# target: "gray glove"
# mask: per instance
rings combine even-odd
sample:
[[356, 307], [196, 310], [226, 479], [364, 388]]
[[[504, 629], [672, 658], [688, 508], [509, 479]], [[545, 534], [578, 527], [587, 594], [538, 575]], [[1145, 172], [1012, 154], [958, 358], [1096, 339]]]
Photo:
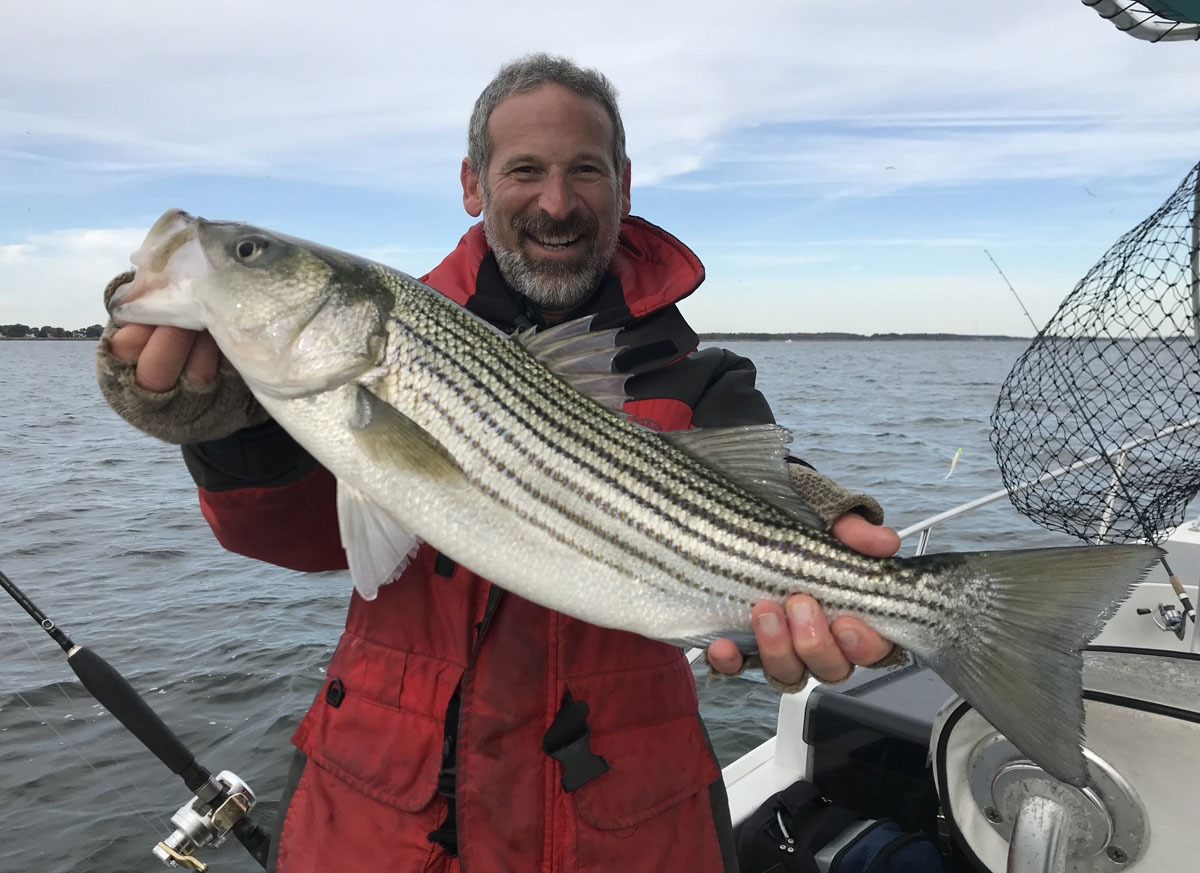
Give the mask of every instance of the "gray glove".
[[808, 466], [797, 463], [788, 463], [788, 468], [793, 488], [819, 516], [828, 530], [836, 519], [848, 512], [855, 512], [873, 524], [882, 525], [884, 518], [883, 509], [874, 498], [864, 494], [852, 492]]
[[[182, 376], [173, 387], [162, 393], [149, 391], [136, 385], [136, 363], [121, 361], [112, 354], [111, 337], [120, 326], [110, 319], [97, 345], [96, 360], [98, 384], [107, 402], [123, 419], [144, 432], [170, 443], [185, 444], [220, 439], [246, 427], [266, 422], [270, 417], [254, 397], [239, 374], [222, 358], [215, 380], [207, 385], [191, 385]], [[131, 270], [114, 278], [105, 289], [104, 298], [106, 309], [116, 288], [134, 278]]]

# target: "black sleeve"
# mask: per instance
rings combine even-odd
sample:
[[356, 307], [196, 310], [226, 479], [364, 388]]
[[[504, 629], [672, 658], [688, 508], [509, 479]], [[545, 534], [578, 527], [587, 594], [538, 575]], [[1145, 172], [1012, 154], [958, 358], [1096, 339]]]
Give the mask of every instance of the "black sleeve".
[[226, 438], [181, 446], [183, 457], [190, 474], [198, 486], [210, 491], [227, 491], [245, 487], [280, 487], [300, 480], [314, 472], [319, 466], [318, 462], [275, 422], [271, 419], [263, 424], [242, 429]]
[[701, 389], [693, 403], [693, 424], [697, 427], [724, 427], [770, 423], [775, 421], [768, 402], [755, 385], [757, 371], [751, 360], [724, 349], [710, 348], [695, 353], [686, 359], [702, 367], [700, 374], [703, 378]]
[[[677, 393], [681, 382], [685, 386], [683, 399], [693, 407], [693, 423], [697, 428], [741, 426], [776, 422], [766, 399], [755, 386], [757, 369], [749, 359], [725, 349], [711, 348], [697, 352], [661, 371], [634, 378], [649, 380], [654, 377], [665, 378], [669, 375]], [[811, 467], [805, 460], [789, 455], [786, 462]], [[644, 381], [638, 388], [652, 394], [654, 385]], [[675, 368], [683, 368], [683, 379]]]

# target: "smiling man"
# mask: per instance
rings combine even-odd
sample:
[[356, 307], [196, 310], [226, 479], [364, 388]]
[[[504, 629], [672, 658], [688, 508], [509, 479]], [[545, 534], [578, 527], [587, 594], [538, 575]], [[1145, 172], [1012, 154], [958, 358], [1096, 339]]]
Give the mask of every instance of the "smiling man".
[[[327, 670], [328, 680], [292, 738], [298, 749], [285, 793], [270, 868], [285, 872], [384, 869], [403, 871], [682, 871], [712, 873], [736, 869], [723, 783], [701, 722], [691, 669], [677, 648], [621, 631], [596, 627], [511, 595], [424, 544], [403, 574], [370, 602], [353, 595], [345, 633]], [[627, 413], [652, 430], [756, 424], [773, 420], [747, 360], [721, 349], [697, 350], [697, 337], [675, 305], [701, 284], [704, 268], [692, 252], [669, 233], [630, 214], [630, 167], [614, 91], [604, 76], [560, 58], [535, 54], [504, 67], [475, 103], [461, 175], [465, 211], [484, 220], [468, 230], [455, 249], [424, 280], [503, 331], [538, 328], [590, 313], [594, 329], [621, 328], [616, 366], [629, 373]], [[100, 383], [114, 408], [146, 431], [181, 444], [206, 517], [223, 546], [243, 554], [301, 570], [344, 569], [332, 477], [265, 415], [206, 335], [140, 325], [111, 326], [99, 348]], [[808, 672], [830, 681], [886, 655], [892, 646], [855, 619], [843, 618], [830, 627], [812, 598], [797, 595], [786, 604], [760, 603], [752, 610], [763, 667], [775, 685], [798, 688]], [[880, 516], [873, 500], [846, 492], [798, 462], [792, 478], [844, 542], [869, 554], [889, 555], [898, 545], [894, 533], [849, 510]], [[728, 640], [713, 643], [708, 661], [719, 672], [734, 673], [744, 665], [736, 647]]]
[[624, 152], [624, 132], [617, 136], [613, 130], [614, 122], [601, 105], [557, 84], [546, 84], [528, 92], [512, 94], [495, 106], [482, 130], [472, 124], [471, 154], [463, 160], [461, 173], [466, 211], [473, 216], [484, 215], [484, 234], [501, 272], [511, 288], [534, 302], [545, 312], [560, 314], [584, 301], [599, 284], [617, 247], [620, 222], [630, 212], [630, 166]]

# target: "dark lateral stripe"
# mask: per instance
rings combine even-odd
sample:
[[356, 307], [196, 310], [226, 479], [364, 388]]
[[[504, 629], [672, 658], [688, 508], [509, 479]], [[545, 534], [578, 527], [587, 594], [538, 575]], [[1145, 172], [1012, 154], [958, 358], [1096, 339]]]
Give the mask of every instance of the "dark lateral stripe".
[[[449, 390], [461, 396], [466, 392], [444, 371], [452, 368], [547, 452], [583, 468], [653, 515], [664, 515], [675, 530], [719, 553], [725, 548], [686, 523], [692, 519], [759, 546], [785, 552], [808, 551], [780, 521], [782, 513], [769, 506], [775, 517], [765, 517], [753, 511], [766, 505], [746, 494], [729, 494], [724, 487], [715, 487], [711, 471], [687, 458], [682, 459], [691, 466], [677, 474], [671, 467], [681, 459], [668, 455], [661, 444], [648, 440], [630, 440], [628, 431], [615, 416], [597, 413], [595, 406], [562, 389], [557, 379], [543, 370], [524, 367], [510, 340], [492, 334], [483, 342], [477, 325], [453, 325], [474, 331], [450, 331], [458, 349], [450, 350], [433, 338], [400, 326], [404, 333], [446, 365], [440, 370], [430, 362], [423, 367]], [[852, 572], [867, 584], [859, 587], [813, 578], [812, 585], [858, 595], [875, 593], [870, 582], [885, 583], [889, 575], [880, 564], [850, 555], [845, 560], [824, 556], [814, 562], [826, 569]], [[753, 534], [687, 496], [687, 489], [699, 484], [707, 485], [705, 496], [729, 515], [748, 516], [757, 524], [765, 524], [781, 534], [775, 538]], [[618, 471], [611, 476], [590, 461], [549, 440], [547, 428], [592, 448], [597, 459]], [[793, 566], [765, 560], [740, 550], [736, 553], [742, 560], [757, 564], [766, 572], [791, 578], [797, 571]], [[675, 554], [709, 572], [729, 577], [731, 573], [705, 561], [674, 542], [668, 546]], [[906, 589], [920, 594], [920, 587], [904, 585], [879, 595], [929, 609], [926, 599], [900, 593]], [[502, 425], [479, 406], [475, 415], [483, 414], [494, 433], [529, 455], [510, 433], [497, 430]], [[633, 457], [664, 474], [662, 481], [645, 481], [643, 472], [622, 457]], [[622, 475], [640, 483], [663, 505], [657, 507], [617, 478]], [[561, 426], [553, 415], [555, 411], [581, 425], [576, 431]], [[607, 431], [616, 454], [591, 436], [597, 431]], [[531, 371], [545, 382], [545, 391], [527, 377]], [[523, 405], [517, 409], [493, 385], [503, 386], [504, 393]], [[468, 367], [468, 363], [493, 381], [491, 385]], [[764, 580], [743, 582], [762, 591]]]
[[[654, 512], [667, 512], [676, 508], [729, 534], [748, 538], [765, 547], [779, 548], [782, 537], [757, 537], [730, 521], [728, 515], [748, 518], [757, 524], [768, 525], [777, 530], [787, 530], [786, 514], [722, 479], [715, 478], [711, 470], [680, 453], [670, 454], [661, 440], [633, 440], [622, 422], [608, 412], [598, 416], [592, 403], [568, 405], [558, 401], [575, 399], [573, 392], [565, 392], [555, 376], [547, 392], [529, 384], [524, 368], [501, 372], [491, 365], [492, 359], [507, 362], [512, 348], [508, 340], [496, 338], [507, 347], [490, 358], [479, 357], [468, 344], [463, 353], [493, 381], [485, 381], [456, 359], [462, 357], [428, 337], [413, 334], [411, 338], [454, 367], [499, 410], [522, 426], [549, 454], [560, 456], [599, 475], [598, 468], [579, 454], [569, 452], [551, 436], [579, 441], [592, 456], [630, 479], [649, 485], [660, 484], [654, 492], [661, 506], [653, 506]], [[664, 475], [664, 485], [643, 478], [644, 472], [626, 460], [629, 456]], [[691, 499], [688, 492], [698, 484], [705, 486], [701, 491], [724, 515], [715, 513], [706, 506]], [[505, 386], [536, 418], [536, 424], [526, 413], [506, 401], [497, 385]], [[624, 488], [624, 484], [612, 477], [611, 484], [623, 490], [629, 498], [644, 504], [646, 499]], [[443, 371], [431, 367], [431, 373], [441, 378], [453, 392], [465, 393], [446, 378]], [[607, 430], [608, 441], [591, 438], [595, 430]], [[565, 416], [580, 426], [570, 429], [559, 422]], [[868, 573], [868, 565], [853, 564]], [[679, 474], [674, 467], [683, 467]]]
[[[504, 403], [498, 392], [501, 387], [513, 393], [523, 406], [538, 410], [539, 419], [559, 432], [587, 443], [588, 450], [635, 475], [638, 471], [611, 454], [604, 443], [589, 439], [590, 432], [619, 445], [625, 454], [648, 465], [670, 470], [681, 465], [680, 458], [659, 440], [631, 440], [628, 425], [609, 412], [599, 413], [595, 404], [573, 391], [565, 390], [560, 380], [544, 368], [531, 369], [524, 365], [528, 358], [515, 342], [488, 331], [488, 347], [479, 341], [480, 326], [458, 310], [450, 310], [450, 317], [436, 326], [462, 345], [461, 353], [452, 353], [432, 337], [416, 337], [440, 355], [449, 355], [471, 381], [499, 403]], [[761, 523], [777, 524], [787, 516], [778, 509], [752, 497], [741, 489], [731, 494], [728, 481], [713, 479], [710, 469], [685, 457], [686, 469], [704, 494], [724, 507], [730, 506], [729, 497], [738, 497], [734, 510]], [[556, 424], [556, 418], [570, 418], [584, 427], [568, 429]], [[673, 484], [684, 486], [684, 478], [677, 475]], [[481, 380], [476, 371], [486, 374], [491, 381]], [[464, 356], [473, 366], [474, 370], [463, 363]], [[705, 512], [701, 506], [695, 506], [693, 512]], [[517, 413], [507, 404], [503, 404], [511, 414]], [[436, 300], [435, 305], [444, 306], [444, 301]], [[536, 435], [540, 429], [530, 427]]]
[[[632, 479], [639, 479], [641, 472], [621, 456], [641, 456], [644, 463], [671, 475], [670, 458], [663, 452], [646, 453], [643, 449], [660, 447], [642, 440], [630, 440], [628, 431], [614, 431], [607, 442], [591, 438], [598, 424], [616, 424], [620, 421], [606, 412], [602, 418], [594, 414], [594, 409], [583, 410], [556, 402], [568, 393], [560, 390], [547, 395], [530, 389], [523, 373], [500, 373], [485, 359], [472, 356], [473, 361], [493, 379], [487, 382], [457, 361], [451, 365], [497, 409], [525, 429], [533, 441], [541, 444], [548, 454], [558, 455], [581, 465], [586, 463], [581, 455], [568, 452], [550, 437], [568, 438], [580, 443], [595, 457]], [[784, 515], [779, 511], [744, 494], [744, 504], [734, 510], [743, 515], [754, 515], [756, 522], [778, 525]], [[690, 501], [683, 508], [693, 515], [734, 534], [739, 532], [724, 517], [712, 514], [706, 507]], [[678, 499], [686, 496], [684, 478], [675, 475], [676, 495], [665, 489], [656, 490], [659, 500], [668, 506], [677, 505]], [[442, 360], [454, 358], [453, 353], [429, 338], [413, 336]], [[445, 372], [431, 367], [431, 373], [446, 382], [448, 388], [461, 396], [466, 392], [447, 378]], [[509, 403], [495, 385], [504, 385], [522, 405], [520, 409]], [[711, 472], [701, 465], [695, 465], [691, 471], [696, 478], [712, 479]], [[718, 500], [722, 493], [713, 489], [710, 499], [726, 508], [729, 502]], [[559, 421], [567, 416], [580, 426], [575, 428], [564, 427]], [[771, 512], [774, 517], [757, 517], [753, 512], [754, 508]], [[532, 401], [532, 396], [550, 401], [542, 404]], [[614, 454], [609, 445], [615, 445], [619, 451]], [[506, 378], [515, 384], [505, 385]], [[630, 493], [631, 498], [642, 499]]]
[[[463, 352], [447, 349], [429, 338], [406, 331], [408, 335], [457, 372], [527, 433], [533, 441], [542, 444], [553, 455], [569, 460], [602, 478], [627, 497], [655, 514], [673, 515], [680, 497], [686, 494], [684, 477], [674, 477], [679, 493], [672, 495], [663, 490], [648, 489], [662, 502], [661, 506], [647, 505], [646, 498], [629, 489], [619, 480], [606, 474], [584, 458], [566, 451], [561, 445], [550, 442], [543, 432], [542, 427], [556, 428], [561, 436], [568, 436], [567, 430], [557, 426], [553, 417], [546, 414], [546, 405], [557, 405], [559, 410], [578, 420], [580, 432], [571, 431], [569, 435], [572, 439], [594, 445], [598, 457], [629, 477], [641, 481], [638, 470], [611, 453], [604, 451], [604, 446], [586, 438], [587, 432], [599, 423], [617, 424], [618, 420], [605, 413], [601, 418], [589, 402], [582, 411], [576, 406], [542, 403], [531, 400], [531, 395], [545, 401], [574, 395], [563, 390], [556, 379], [540, 370], [532, 371], [553, 380], [549, 393], [530, 389], [528, 380], [523, 377], [528, 368], [502, 373], [490, 364], [492, 360], [513, 364], [511, 341], [492, 336], [491, 358], [480, 357], [474, 350], [484, 348], [484, 343], [469, 343], [464, 337], [455, 337], [463, 346]], [[727, 517], [710, 513], [707, 507], [689, 501], [685, 507], [697, 521], [704, 521], [732, 536], [750, 540], [763, 547], [792, 552], [804, 546], [791, 536], [780, 536], [773, 539], [754, 535], [731, 523]], [[844, 561], [824, 556], [818, 563], [833, 569], [840, 568], [854, 573], [868, 583], [862, 589], [868, 591], [875, 587], [868, 582], [885, 583], [889, 573], [877, 564], [849, 553]], [[537, 416], [538, 427], [462, 362], [463, 357], [482, 370]], [[757, 501], [732, 506], [716, 498], [725, 494], [715, 490], [711, 497], [718, 507], [732, 513], [743, 513]], [[670, 471], [663, 451], [643, 455], [647, 463]], [[430, 365], [430, 372], [458, 394], [463, 394], [445, 372]], [[790, 576], [796, 570], [788, 565], [762, 563], [764, 570]], [[654, 446], [654, 441], [629, 441], [626, 434], [618, 433], [613, 436], [623, 439], [620, 448]], [[675, 526], [695, 537], [705, 538], [701, 532], [688, 528], [681, 518]], [[830, 585], [858, 594], [860, 588], [813, 580], [817, 584]], [[777, 518], [755, 520], [781, 530]], [[926, 604], [923, 598], [899, 596], [918, 605]], [[702, 481], [710, 481], [711, 476], [701, 464], [695, 466], [706, 474]], [[749, 560], [755, 560], [752, 556], [742, 555]]]
[[[683, 529], [684, 537], [669, 537], [670, 529], [680, 532], [680, 527], [664, 519], [667, 528], [655, 539], [659, 545], [699, 571], [741, 584], [755, 595], [772, 594], [780, 598], [796, 592], [797, 584], [822, 591], [822, 600], [832, 606], [853, 608], [857, 597], [875, 595], [890, 601], [929, 608], [920, 598], [905, 596], [906, 587], [891, 586], [887, 592], [873, 590], [871, 585], [842, 585], [826, 578], [806, 575], [794, 565], [768, 562], [741, 549], [729, 547], [700, 532]], [[748, 603], [749, 599], [712, 586], [697, 583], [693, 578], [595, 525], [591, 520], [573, 512], [548, 496], [489, 451], [479, 439], [454, 419], [452, 412], [431, 396], [426, 401], [476, 453], [520, 491], [567, 522], [612, 545], [615, 549], [659, 570], [687, 588], [718, 598]], [[543, 458], [534, 454], [486, 410], [478, 408], [474, 415], [484, 427], [537, 469], [603, 512], [611, 520], [634, 527], [643, 535], [653, 537], [652, 532], [642, 529], [640, 523], [616, 511], [608, 497], [586, 489], [579, 480], [546, 468]], [[732, 556], [758, 566], [762, 573], [752, 575], [708, 561], [694, 548], [688, 548], [678, 540], [687, 540], [689, 536], [717, 555]], [[477, 482], [484, 492], [506, 509], [529, 521], [528, 514], [514, 502]], [[857, 566], [828, 557], [806, 559], [826, 570], [858, 570]], [[537, 524], [560, 541], [581, 549], [569, 536], [545, 523]], [[644, 508], [645, 504], [600, 471], [592, 470], [595, 475], [608, 481]], [[866, 582], [887, 582], [887, 574], [881, 570], [873, 574], [857, 574]], [[794, 543], [782, 542], [769, 544], [781, 550]], [[770, 584], [769, 575], [784, 578], [779, 584]], [[440, 372], [436, 377], [444, 383], [448, 376]], [[844, 600], [835, 592], [842, 592], [852, 597]], [[618, 570], [613, 562], [601, 561]], [[587, 551], [585, 556], [595, 558], [594, 553]], [[589, 466], [581, 459], [580, 466]]]
[[[562, 447], [549, 443], [519, 414], [505, 406], [502, 400], [495, 398], [495, 405], [509, 414], [535, 442], [547, 448], [559, 460], [566, 460], [607, 484], [640, 507], [648, 514], [659, 517], [668, 525], [684, 535], [676, 539], [692, 538], [720, 552], [723, 546], [701, 531], [692, 529], [680, 522], [688, 520], [687, 514], [677, 513], [681, 518], [664, 515], [659, 507], [648, 505], [643, 497], [629, 488], [619, 479], [609, 475], [583, 456], [568, 452]], [[506, 443], [536, 467], [544, 465], [543, 458], [526, 447], [486, 409], [479, 407], [472, 412], [482, 425], [496, 438]], [[797, 549], [797, 542], [783, 539], [774, 540], [752, 535], [721, 517], [708, 514], [709, 519], [722, 522], [718, 526], [727, 533], [742, 540], [753, 539], [761, 546], [783, 552]], [[479, 440], [467, 436], [464, 428], [455, 422], [451, 412], [431, 397], [425, 400], [465, 438], [470, 440], [472, 448], [494, 464], [494, 457], [482, 450]], [[783, 575], [792, 573], [792, 567], [783, 563], [774, 564], [737, 549], [734, 554], [766, 571]], [[611, 505], [611, 501], [585, 489], [577, 479], [562, 477], [581, 497], [599, 506]], [[433, 375], [453, 393], [461, 394], [457, 387], [448, 381], [447, 373], [439, 372]], [[672, 545], [672, 549], [683, 559], [695, 562], [701, 560], [681, 547]], [[528, 486], [510, 471], [504, 471], [517, 485]], [[857, 566], [846, 563], [846, 570]], [[609, 511], [609, 517], [620, 519]], [[836, 559], [827, 564], [838, 565]], [[720, 573], [709, 565], [704, 567]]]

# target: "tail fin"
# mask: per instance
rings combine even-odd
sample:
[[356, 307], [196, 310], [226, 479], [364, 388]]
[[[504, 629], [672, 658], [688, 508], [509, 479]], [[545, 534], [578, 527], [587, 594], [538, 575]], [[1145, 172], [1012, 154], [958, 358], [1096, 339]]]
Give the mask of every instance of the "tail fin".
[[1083, 750], [1082, 648], [1098, 634], [1105, 622], [1159, 559], [1163, 551], [1147, 544], [1100, 546], [937, 555], [914, 559], [931, 571], [949, 575], [951, 584], [964, 586], [967, 613], [957, 615], [938, 652], [923, 653], [947, 682], [1000, 732], [1053, 776], [1080, 787], [1089, 783]]

